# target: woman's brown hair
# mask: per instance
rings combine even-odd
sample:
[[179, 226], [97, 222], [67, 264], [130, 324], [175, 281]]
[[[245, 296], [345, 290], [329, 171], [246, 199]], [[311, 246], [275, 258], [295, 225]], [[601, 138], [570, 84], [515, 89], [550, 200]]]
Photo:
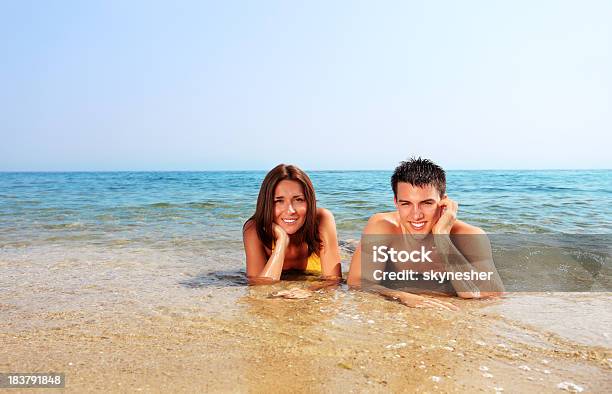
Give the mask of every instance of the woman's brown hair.
[[321, 241], [319, 235], [318, 228], [315, 191], [311, 181], [304, 171], [293, 165], [280, 164], [267, 173], [262, 183], [258, 196], [256, 210], [253, 216], [245, 223], [254, 222], [258, 236], [262, 242], [267, 248], [272, 249], [272, 244], [275, 238], [273, 233], [274, 213], [274, 200], [276, 187], [281, 181], [286, 180], [296, 181], [302, 185], [304, 196], [307, 206], [307, 210], [304, 224], [293, 236], [297, 243], [305, 242], [308, 246], [308, 254], [319, 253]]

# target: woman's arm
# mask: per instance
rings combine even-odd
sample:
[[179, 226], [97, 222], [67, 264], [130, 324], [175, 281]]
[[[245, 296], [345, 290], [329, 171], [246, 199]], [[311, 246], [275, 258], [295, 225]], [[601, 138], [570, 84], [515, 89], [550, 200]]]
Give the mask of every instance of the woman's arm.
[[333, 214], [328, 210], [320, 207], [317, 212], [319, 223], [319, 228], [318, 230], [322, 245], [319, 253], [321, 261], [322, 276], [324, 279], [335, 280], [342, 280], [340, 257], [335, 220]]
[[250, 284], [265, 284], [280, 280], [285, 257], [285, 253], [289, 243], [289, 238], [285, 231], [276, 224], [273, 225], [276, 238], [274, 250], [269, 258], [266, 257], [265, 248], [258, 236], [254, 222], [248, 222], [245, 226], [243, 233], [243, 239], [246, 258], [246, 265], [247, 277]]

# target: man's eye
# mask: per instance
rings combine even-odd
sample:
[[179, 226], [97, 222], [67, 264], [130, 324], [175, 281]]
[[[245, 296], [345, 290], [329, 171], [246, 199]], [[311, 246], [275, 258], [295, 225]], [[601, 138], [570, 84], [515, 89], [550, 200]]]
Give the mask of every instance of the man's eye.
[[430, 205], [434, 204], [430, 201], [428, 201], [423, 203], [426, 205]]

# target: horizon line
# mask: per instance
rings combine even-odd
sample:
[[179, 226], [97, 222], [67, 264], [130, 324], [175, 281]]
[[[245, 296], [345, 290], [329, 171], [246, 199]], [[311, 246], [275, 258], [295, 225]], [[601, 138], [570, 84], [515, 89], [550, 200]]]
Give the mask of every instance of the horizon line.
[[[123, 173], [168, 172], [182, 172], [187, 173], [210, 172], [263, 172], [270, 171], [270, 169], [228, 169], [180, 170], [165, 170], [153, 169], [151, 170], [0, 170], [0, 174], [21, 173]], [[612, 168], [494, 168], [472, 169], [445, 169], [445, 171], [610, 171]], [[393, 169], [305, 169], [305, 171], [312, 172], [358, 172], [381, 171], [393, 171]]]

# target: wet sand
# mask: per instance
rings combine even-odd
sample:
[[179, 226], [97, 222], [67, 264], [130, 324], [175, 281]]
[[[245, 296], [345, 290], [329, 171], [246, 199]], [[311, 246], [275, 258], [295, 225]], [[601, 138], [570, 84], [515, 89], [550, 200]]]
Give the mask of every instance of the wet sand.
[[247, 286], [240, 264], [241, 250], [168, 251], [143, 249], [68, 248], [61, 246], [27, 250], [4, 250], [0, 262], [0, 372], [65, 372], [67, 392], [365, 392], [497, 392], [563, 392], [556, 386], [568, 381], [590, 392], [609, 392], [612, 385], [612, 345], [609, 338], [612, 315], [612, 293], [512, 294], [500, 300], [449, 300], [462, 309], [458, 312], [408, 308], [375, 295], [347, 289], [346, 285], [314, 292], [308, 298], [295, 300], [270, 297], [281, 289], [306, 288], [318, 282], [316, 277], [290, 278], [274, 285]]
[[373, 295], [341, 288], [320, 290], [307, 299], [293, 300], [269, 298], [272, 292], [285, 288], [308, 286], [306, 282], [287, 281], [269, 286], [191, 289], [190, 302], [173, 303], [164, 298], [137, 303], [139, 296], [118, 298], [94, 308], [58, 306], [53, 310], [35, 310], [11, 301], [10, 294], [3, 293], [0, 302], [0, 353], [0, 372], [66, 372], [66, 392], [118, 392], [135, 391], [156, 392], [271, 392], [501, 392], [563, 392], [556, 386], [563, 382], [571, 382], [590, 392], [609, 392], [612, 387], [612, 354], [611, 347], [581, 344], [537, 326], [510, 319], [502, 314], [504, 304], [530, 295], [512, 295], [510, 299], [482, 301], [450, 300], [462, 309], [458, 312], [408, 308]]

